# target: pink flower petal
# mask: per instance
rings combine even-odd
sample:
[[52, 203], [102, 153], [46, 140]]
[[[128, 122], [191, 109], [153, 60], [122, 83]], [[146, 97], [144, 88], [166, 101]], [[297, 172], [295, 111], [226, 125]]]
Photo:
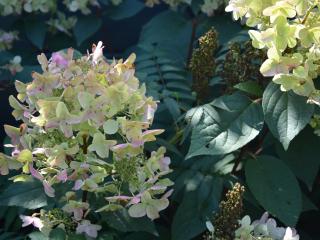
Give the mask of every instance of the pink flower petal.
[[19, 216], [22, 221], [22, 227], [25, 227], [31, 225], [33, 222], [33, 217], [29, 216], [21, 215]]
[[41, 181], [43, 180], [43, 176], [36, 170], [34, 168], [32, 163], [30, 164], [29, 165], [29, 170], [32, 176], [37, 179]]
[[76, 190], [82, 189], [80, 188], [84, 185], [84, 181], [79, 179], [77, 180], [76, 180], [73, 188], [71, 189]]
[[59, 180], [63, 182], [66, 182], [68, 178], [67, 174], [67, 170], [65, 168], [64, 170], [58, 173], [57, 178]]
[[45, 179], [43, 182], [43, 184], [45, 192], [47, 195], [47, 196], [52, 197], [56, 196], [55, 195], [55, 191], [49, 184]]
[[51, 61], [53, 62], [59, 67], [63, 67], [63, 68], [67, 67], [69, 63], [67, 59], [60, 53], [59, 52], [55, 52], [52, 54]]

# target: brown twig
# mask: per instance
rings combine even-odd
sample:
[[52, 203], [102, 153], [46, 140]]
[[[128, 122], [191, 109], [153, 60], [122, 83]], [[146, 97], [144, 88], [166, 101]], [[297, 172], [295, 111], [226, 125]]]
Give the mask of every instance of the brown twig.
[[84, 190], [82, 193], [82, 202], [86, 202], [87, 201], [88, 191]]
[[[82, 137], [83, 141], [83, 144], [82, 149], [84, 154], [87, 154], [88, 148], [88, 137], [87, 135], [83, 135]], [[88, 191], [85, 191], [85, 189], [82, 193], [82, 202], [86, 202], [87, 201]]]
[[255, 150], [251, 152], [252, 151], [247, 151], [247, 146], [242, 147], [238, 156], [235, 161], [235, 163], [232, 169], [231, 173], [234, 174], [236, 171], [245, 153], [247, 153], [253, 157], [258, 155], [262, 152], [263, 148], [262, 146], [267, 135], [269, 131], [268, 127], [264, 128], [260, 137], [258, 140], [257, 146]]
[[187, 66], [189, 66], [190, 60], [192, 56], [193, 50], [193, 44], [195, 40], [196, 34], [196, 29], [198, 24], [197, 19], [198, 18], [194, 18], [192, 21], [192, 29], [189, 45], [187, 59]]

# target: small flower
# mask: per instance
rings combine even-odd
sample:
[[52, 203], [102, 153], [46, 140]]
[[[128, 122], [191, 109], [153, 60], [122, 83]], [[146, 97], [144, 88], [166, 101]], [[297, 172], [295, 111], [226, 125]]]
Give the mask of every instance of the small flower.
[[85, 202], [79, 202], [72, 200], [71, 200], [63, 207], [63, 211], [67, 212], [68, 213], [73, 213], [74, 218], [78, 221], [82, 219], [84, 214], [84, 210], [87, 210], [89, 208], [89, 204]]
[[282, 239], [285, 240], [299, 240], [300, 238], [298, 234], [297, 235], [296, 230], [289, 227], [287, 227], [284, 238]]
[[98, 45], [93, 44], [92, 48], [92, 52], [91, 57], [92, 55], [92, 61], [95, 65], [98, 64], [99, 60], [103, 58], [103, 49], [104, 47], [102, 41], [100, 41], [99, 40]]
[[32, 224], [32, 225], [40, 230], [42, 229], [44, 225], [40, 218], [36, 217], [21, 215], [20, 214], [20, 218], [22, 221], [22, 227], [24, 227], [28, 226]]
[[247, 215], [246, 215], [239, 221], [240, 225], [240, 226], [235, 232], [235, 236], [241, 239], [247, 239], [246, 237], [250, 236], [254, 228], [251, 224], [251, 220], [249, 216]]
[[152, 199], [150, 193], [146, 191], [142, 194], [141, 199], [141, 203], [136, 204], [131, 206], [129, 209], [129, 215], [132, 217], [142, 217], [146, 215], [152, 220], [159, 218], [159, 212], [167, 207], [169, 203], [168, 199], [164, 198], [160, 199]]
[[91, 145], [89, 146], [88, 150], [91, 151], [95, 151], [99, 157], [100, 156], [102, 158], [107, 158], [109, 155], [109, 149], [116, 144], [116, 141], [112, 140], [106, 140], [104, 135], [103, 134], [99, 132], [99, 133], [94, 134], [93, 140]]
[[63, 55], [61, 52], [56, 52], [52, 54], [51, 61], [57, 65], [59, 67], [67, 68], [66, 67], [68, 66], [69, 62]]
[[68, 179], [67, 170], [65, 169], [63, 170], [62, 171], [58, 173], [57, 178], [59, 180], [62, 182], [66, 182]]
[[52, 187], [48, 182], [47, 180], [43, 180], [43, 185], [46, 195], [50, 197], [54, 197], [55, 195], [55, 191]]
[[29, 163], [29, 170], [32, 176], [37, 179], [41, 181], [44, 179], [43, 177], [38, 171], [34, 169], [32, 162], [30, 165]]
[[76, 229], [76, 233], [81, 234], [81, 233], [85, 233], [88, 236], [94, 238], [96, 238], [98, 234], [98, 231], [101, 230], [102, 227], [99, 225], [91, 224], [90, 221], [86, 220], [82, 220], [80, 224], [79, 223]]

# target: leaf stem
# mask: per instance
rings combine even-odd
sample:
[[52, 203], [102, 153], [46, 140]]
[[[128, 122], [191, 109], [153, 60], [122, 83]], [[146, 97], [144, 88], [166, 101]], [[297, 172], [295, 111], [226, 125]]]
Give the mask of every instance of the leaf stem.
[[305, 23], [307, 20], [311, 12], [316, 6], [317, 5], [313, 5], [311, 6], [310, 6], [306, 13], [306, 14], [303, 19], [301, 23], [301, 24], [305, 24]]

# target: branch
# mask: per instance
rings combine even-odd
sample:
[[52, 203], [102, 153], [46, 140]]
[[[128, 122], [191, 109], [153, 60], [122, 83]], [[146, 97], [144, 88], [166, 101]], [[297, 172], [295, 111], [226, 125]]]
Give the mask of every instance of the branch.
[[[82, 149], [84, 154], [87, 154], [88, 150], [88, 143], [87, 139], [88, 141], [87, 137], [88, 137], [87, 135], [83, 135], [82, 137], [83, 141], [83, 144]], [[82, 193], [82, 202], [86, 202], [87, 200], [88, 192], [84, 190]]]
[[[259, 154], [260, 154], [263, 149], [262, 145], [263, 145], [265, 139], [269, 131], [268, 127], [264, 128], [261, 135], [259, 139], [258, 140], [257, 147], [253, 152], [255, 153], [251, 153], [251, 151], [248, 152], [249, 155], [255, 156]], [[235, 163], [231, 172], [233, 174], [235, 173], [244, 155], [247, 151], [246, 150], [247, 145], [243, 147], [242, 147], [238, 156], [236, 160], [235, 159]]]

